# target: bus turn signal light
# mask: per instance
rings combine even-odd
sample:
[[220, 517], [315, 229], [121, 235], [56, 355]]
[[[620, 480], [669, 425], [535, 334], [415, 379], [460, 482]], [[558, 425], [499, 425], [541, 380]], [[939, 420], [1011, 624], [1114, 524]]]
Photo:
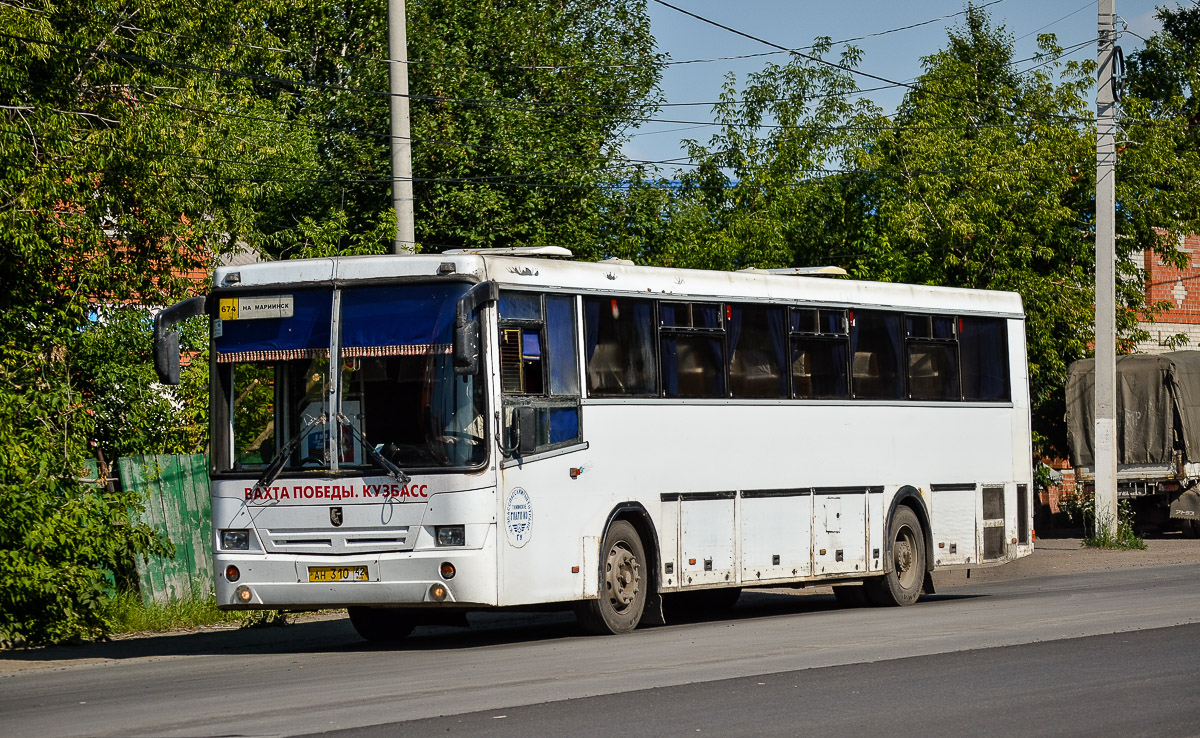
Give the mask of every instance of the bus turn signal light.
[[429, 588], [429, 594], [431, 599], [436, 602], [441, 602], [446, 599], [448, 592], [444, 585], [436, 583]]
[[235, 596], [240, 603], [245, 604], [249, 603], [252, 598], [252, 593], [250, 588], [245, 585], [240, 585], [235, 591]]
[[237, 566], [231, 564], [226, 567], [225, 572], [226, 579], [230, 582], [237, 582], [240, 578], [240, 571]]
[[456, 567], [451, 562], [443, 562], [440, 566], [440, 574], [442, 578], [447, 580], [451, 579], [456, 575]]

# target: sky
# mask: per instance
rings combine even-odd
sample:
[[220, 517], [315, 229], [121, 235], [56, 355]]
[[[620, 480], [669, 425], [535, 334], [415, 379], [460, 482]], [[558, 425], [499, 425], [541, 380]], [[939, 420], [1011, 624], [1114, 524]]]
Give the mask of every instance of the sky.
[[[853, 41], [864, 53], [857, 69], [889, 80], [911, 82], [922, 73], [921, 58], [944, 48], [948, 28], [962, 24], [966, 0], [924, 0], [920, 2], [889, 0], [667, 0], [671, 5], [780, 46], [797, 49], [811, 44], [814, 37], [828, 36], [837, 41], [880, 33], [916, 24], [920, 26]], [[786, 63], [785, 52], [745, 59], [727, 59], [681, 64], [677, 62], [775, 52], [771, 47], [697, 20], [652, 0], [647, 0], [652, 30], [659, 48], [673, 63], [663, 71], [660, 87], [668, 104], [655, 118], [699, 122], [712, 120], [711, 103], [717, 100], [726, 75], [733, 72], [740, 85], [748, 74], [770, 62]], [[1096, 59], [1097, 0], [975, 0], [988, 11], [994, 25], [1001, 26], [1015, 39], [1015, 59], [1025, 59], [1035, 55], [1038, 33], [1055, 33], [1062, 48], [1092, 40], [1067, 58], [1078, 60]], [[690, 137], [706, 143], [715, 127], [649, 122], [634, 131], [623, 152], [633, 161], [668, 161], [683, 156], [681, 140]], [[1154, 15], [1156, 5], [1177, 6], [1175, 0], [1114, 0], [1119, 35], [1117, 42], [1127, 56], [1138, 49], [1161, 26]], [[889, 114], [903, 98], [904, 88], [894, 88], [869, 95]], [[880, 86], [876, 80], [860, 78], [859, 87]], [[826, 58], [836, 61], [842, 47], [837, 45]]]

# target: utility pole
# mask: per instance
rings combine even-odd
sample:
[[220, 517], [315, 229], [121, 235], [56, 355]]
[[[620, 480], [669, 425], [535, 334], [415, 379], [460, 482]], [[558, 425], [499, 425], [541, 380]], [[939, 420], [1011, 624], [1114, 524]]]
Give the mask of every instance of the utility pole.
[[1097, 534], [1115, 537], [1117, 527], [1116, 390], [1115, 280], [1115, 97], [1113, 87], [1114, 38], [1114, 0], [1098, 0], [1098, 46], [1096, 214], [1095, 235], [1095, 407], [1094, 417], [1095, 519]]
[[415, 245], [414, 205], [412, 179], [411, 146], [405, 0], [389, 0], [388, 7], [391, 137], [392, 141], [391, 151], [393, 203], [397, 219], [397, 228], [393, 251], [397, 254], [413, 254]]

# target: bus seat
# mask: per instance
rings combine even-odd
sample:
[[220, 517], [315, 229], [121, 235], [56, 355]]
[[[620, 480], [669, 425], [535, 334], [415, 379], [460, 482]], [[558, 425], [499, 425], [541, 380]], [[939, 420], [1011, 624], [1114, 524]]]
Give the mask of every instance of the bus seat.
[[856, 351], [852, 363], [852, 372], [855, 396], [865, 395], [870, 396], [879, 394], [883, 386], [877, 357], [874, 352], [862, 351]]

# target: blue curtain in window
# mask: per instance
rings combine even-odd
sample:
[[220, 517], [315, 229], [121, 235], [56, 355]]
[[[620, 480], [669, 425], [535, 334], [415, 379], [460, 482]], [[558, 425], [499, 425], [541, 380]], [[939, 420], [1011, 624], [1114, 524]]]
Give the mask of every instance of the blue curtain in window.
[[[771, 338], [773, 350], [780, 366], [786, 366], [787, 325], [784, 311], [780, 309], [769, 309], [767, 313], [768, 326]], [[783, 381], [784, 382], [783, 391], [786, 395], [786, 372]]]
[[546, 296], [546, 328], [549, 359], [550, 395], [579, 395], [579, 380], [574, 305], [574, 297]]
[[664, 394], [668, 397], [677, 397], [679, 393], [678, 380], [678, 342], [675, 335], [664, 335], [661, 342], [661, 370]]
[[214, 340], [217, 362], [280, 361], [328, 356], [332, 308], [332, 296], [329, 290], [299, 290], [289, 293], [270, 293], [251, 297], [291, 296], [293, 305], [292, 316], [285, 318], [266, 318], [223, 320], [219, 325], [219, 333]]
[[630, 384], [634, 394], [652, 394], [656, 392], [655, 365], [655, 327], [653, 323], [653, 304], [648, 301], [635, 301], [631, 304], [638, 337], [638, 342], [636, 356], [631, 351]]
[[420, 285], [401, 285], [345, 289], [342, 294], [342, 355], [350, 357], [404, 355], [415, 355], [431, 353], [450, 353], [457, 301], [469, 286], [462, 283]]
[[731, 316], [728, 328], [730, 357], [735, 356], [739, 347], [739, 340], [741, 332], [741, 327], [745, 310], [742, 306], [733, 306], [731, 309]]
[[594, 355], [598, 342], [598, 327], [601, 302], [599, 298], [585, 298], [584, 303], [584, 316], [585, 344], [586, 358], [589, 362]]

